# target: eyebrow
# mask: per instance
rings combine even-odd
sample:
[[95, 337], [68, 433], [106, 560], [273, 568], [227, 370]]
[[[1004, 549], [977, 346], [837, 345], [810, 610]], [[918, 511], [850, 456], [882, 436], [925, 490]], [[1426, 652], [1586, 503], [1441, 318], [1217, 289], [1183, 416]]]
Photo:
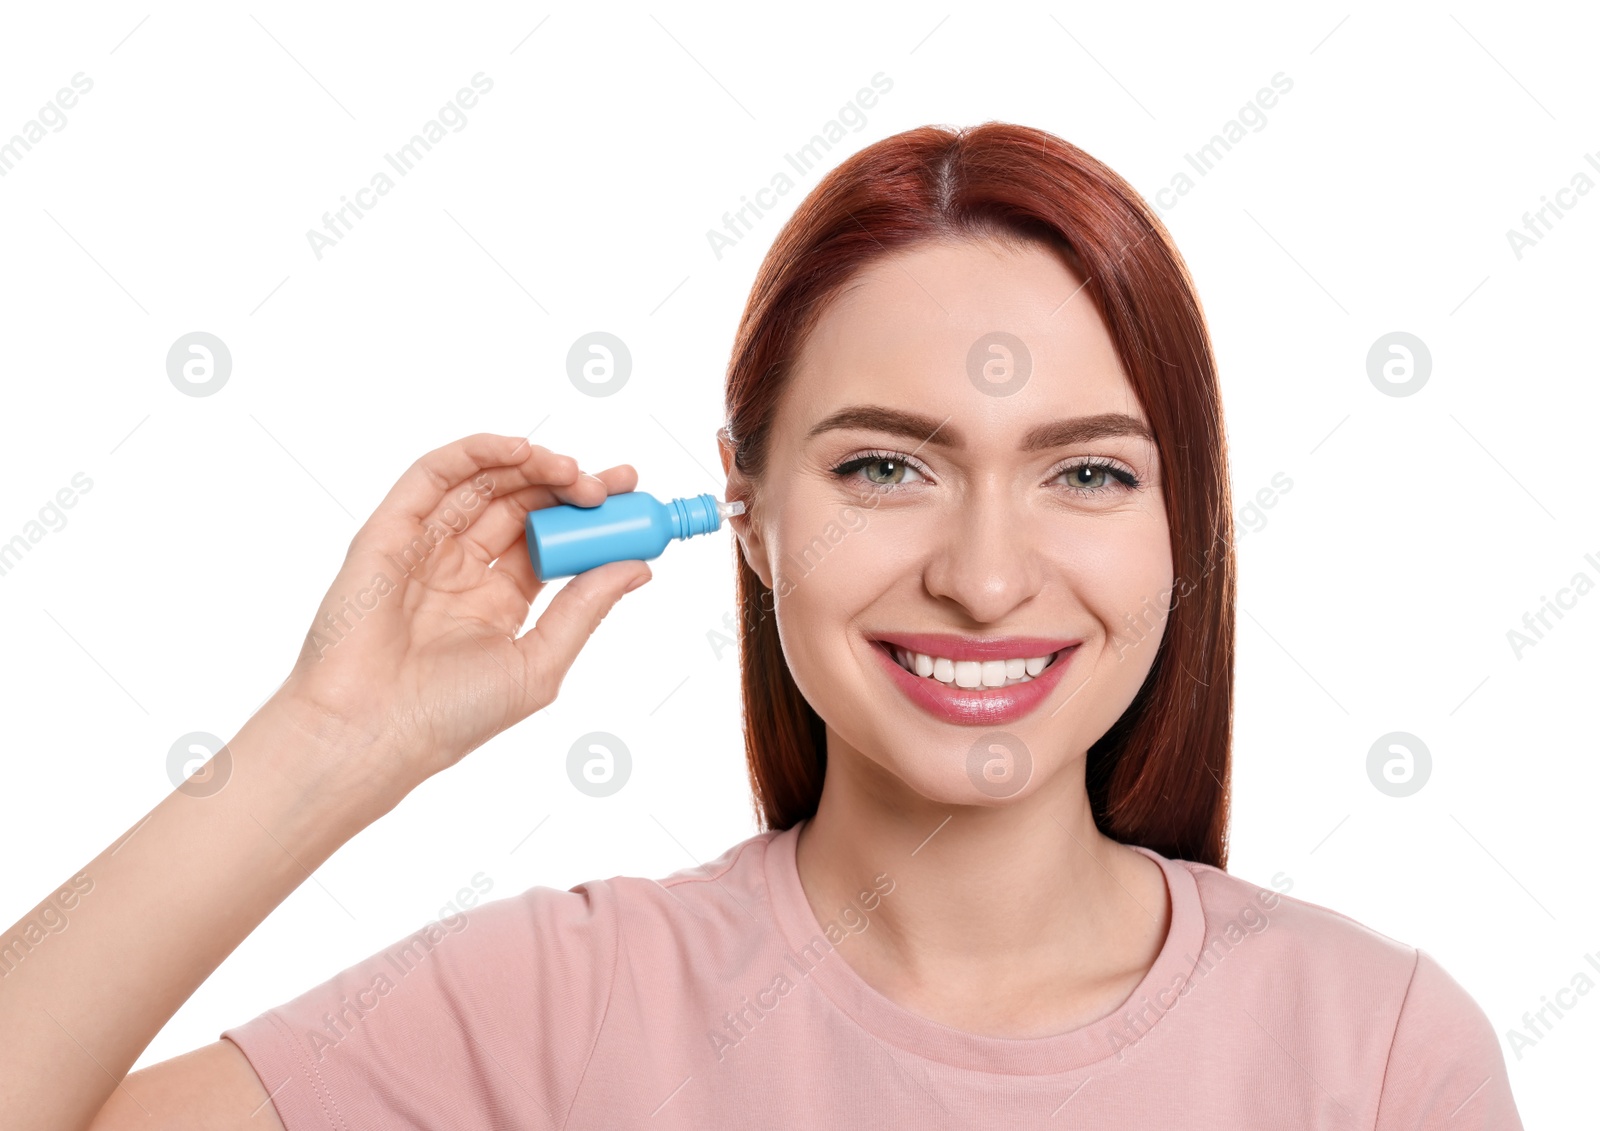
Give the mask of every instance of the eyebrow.
[[[960, 431], [932, 416], [873, 405], [851, 405], [831, 414], [810, 429], [807, 440], [834, 430], [859, 430], [876, 431], [914, 439], [921, 444], [965, 451], [966, 443]], [[1093, 415], [1062, 419], [1039, 425], [1029, 430], [1021, 441], [1020, 450], [1029, 452], [1045, 450], [1103, 438], [1130, 436], [1154, 442], [1149, 427], [1137, 418], [1121, 413], [1103, 413]]]

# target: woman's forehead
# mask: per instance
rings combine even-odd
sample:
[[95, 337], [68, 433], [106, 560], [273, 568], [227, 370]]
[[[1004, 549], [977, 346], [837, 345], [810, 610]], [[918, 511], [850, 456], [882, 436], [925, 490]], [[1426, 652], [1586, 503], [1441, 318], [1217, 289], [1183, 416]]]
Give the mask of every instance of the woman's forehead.
[[802, 347], [779, 414], [780, 425], [805, 428], [848, 405], [868, 403], [1025, 429], [1028, 419], [1115, 411], [1143, 417], [1114, 345], [1080, 278], [1048, 248], [1014, 249], [991, 244], [923, 244], [871, 264], [823, 312]]

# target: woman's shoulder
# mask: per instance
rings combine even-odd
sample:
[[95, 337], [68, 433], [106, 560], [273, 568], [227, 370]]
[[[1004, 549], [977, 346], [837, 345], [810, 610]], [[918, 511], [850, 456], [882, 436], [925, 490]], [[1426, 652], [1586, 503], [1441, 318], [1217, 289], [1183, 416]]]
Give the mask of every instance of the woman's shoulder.
[[1358, 956], [1362, 961], [1408, 967], [1414, 963], [1415, 948], [1378, 931], [1350, 915], [1300, 896], [1291, 895], [1295, 880], [1279, 870], [1266, 885], [1207, 864], [1184, 860], [1176, 861], [1193, 875], [1205, 916], [1209, 936], [1217, 931], [1237, 938], [1249, 933], [1273, 938], [1280, 948], [1318, 952], [1331, 947], [1340, 954]]
[[629, 942], [694, 936], [697, 945], [741, 922], [748, 927], [765, 927], [773, 921], [765, 911], [769, 904], [766, 849], [779, 832], [768, 830], [737, 841], [709, 860], [652, 876], [645, 873], [655, 869], [586, 880], [565, 890], [539, 885], [502, 900], [501, 914], [532, 917], [565, 926], [601, 920], [614, 936]]
[[1336, 998], [1356, 1007], [1387, 1008], [1398, 1015], [1402, 1007], [1409, 1017], [1470, 1026], [1492, 1032], [1487, 1018], [1472, 996], [1425, 950], [1384, 933], [1350, 915], [1291, 893], [1293, 880], [1280, 870], [1264, 885], [1212, 866], [1191, 861], [1176, 861], [1193, 875], [1204, 915], [1204, 944], [1197, 963], [1203, 969], [1224, 959], [1235, 950], [1254, 949], [1257, 960], [1238, 964], [1281, 986], [1292, 982], [1303, 996]]
[[1288, 892], [1294, 881], [1279, 871], [1267, 886], [1209, 865], [1175, 860], [1194, 880], [1204, 921], [1190, 979], [1207, 987], [1200, 995], [1228, 1011], [1243, 1006], [1268, 1032], [1302, 1034], [1301, 1059], [1337, 1077], [1342, 1064], [1351, 1076], [1377, 1074], [1378, 1130], [1440, 1125], [1453, 1114], [1471, 1112], [1449, 1125], [1520, 1128], [1497, 1032], [1475, 998], [1427, 951], [1383, 933], [1352, 916]]

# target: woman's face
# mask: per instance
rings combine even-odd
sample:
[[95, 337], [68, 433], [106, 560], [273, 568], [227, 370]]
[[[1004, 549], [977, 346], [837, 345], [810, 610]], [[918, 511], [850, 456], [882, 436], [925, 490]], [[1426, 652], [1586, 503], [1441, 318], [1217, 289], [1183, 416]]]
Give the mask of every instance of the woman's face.
[[779, 407], [751, 516], [736, 521], [748, 562], [773, 593], [782, 648], [798, 688], [828, 725], [829, 765], [858, 754], [857, 770], [940, 803], [1000, 805], [1034, 794], [1088, 749], [1127, 708], [1150, 669], [1172, 599], [1173, 573], [1156, 446], [1103, 323], [1077, 274], [1051, 250], [966, 241], [922, 244], [871, 264], [836, 297], [805, 344]]

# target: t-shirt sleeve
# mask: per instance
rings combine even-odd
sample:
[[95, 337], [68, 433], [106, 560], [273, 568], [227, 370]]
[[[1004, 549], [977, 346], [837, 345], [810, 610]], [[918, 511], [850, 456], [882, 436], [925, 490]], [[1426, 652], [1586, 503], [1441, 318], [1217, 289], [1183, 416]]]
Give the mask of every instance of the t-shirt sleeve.
[[604, 1019], [617, 962], [618, 928], [615, 890], [603, 880], [562, 891], [542, 886], [440, 919], [275, 1008], [220, 1034], [238, 1046], [252, 1065], [288, 1131], [339, 1131], [383, 1127], [471, 1128], [496, 1127], [560, 1127], [577, 1091]]
[[1375, 1131], [1522, 1131], [1497, 1034], [1483, 1010], [1432, 956], [1418, 949], [1416, 964], [1396, 1025], [1381, 1094]]

